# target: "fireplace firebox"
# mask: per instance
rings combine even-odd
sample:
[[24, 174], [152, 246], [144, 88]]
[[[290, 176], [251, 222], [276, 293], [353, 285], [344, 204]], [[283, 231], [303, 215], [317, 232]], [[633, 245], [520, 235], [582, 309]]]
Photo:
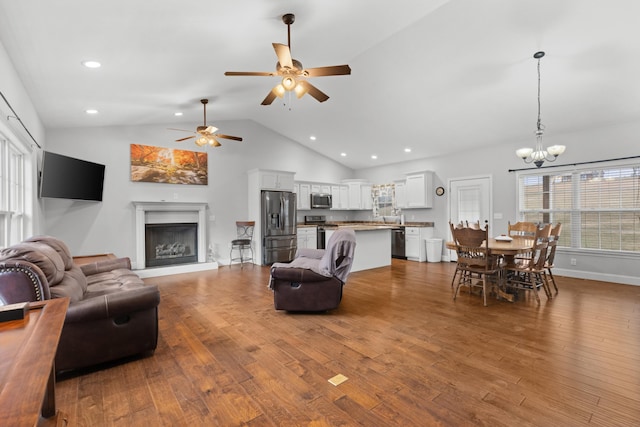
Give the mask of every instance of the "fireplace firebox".
[[198, 261], [198, 240], [197, 236], [198, 232], [198, 223], [159, 223], [157, 224], [145, 224], [145, 261], [146, 267], [153, 267], [182, 264], [195, 263]]

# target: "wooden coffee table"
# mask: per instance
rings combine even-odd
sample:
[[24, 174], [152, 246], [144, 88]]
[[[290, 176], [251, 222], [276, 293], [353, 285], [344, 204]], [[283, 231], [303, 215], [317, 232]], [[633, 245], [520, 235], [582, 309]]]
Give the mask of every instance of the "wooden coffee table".
[[56, 411], [55, 398], [55, 371], [54, 360], [69, 301], [68, 297], [30, 303], [29, 315], [21, 320], [16, 320], [0, 323], [0, 426], [31, 426], [47, 424], [60, 425], [64, 416]]

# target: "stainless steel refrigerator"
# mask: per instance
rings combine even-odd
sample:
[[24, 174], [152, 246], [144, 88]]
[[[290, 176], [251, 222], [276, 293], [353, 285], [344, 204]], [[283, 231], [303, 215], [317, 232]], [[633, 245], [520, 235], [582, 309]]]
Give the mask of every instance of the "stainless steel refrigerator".
[[262, 191], [262, 224], [262, 244], [263, 264], [268, 265], [278, 262], [287, 262], [293, 260], [297, 248], [296, 225], [296, 194], [291, 192], [271, 191]]

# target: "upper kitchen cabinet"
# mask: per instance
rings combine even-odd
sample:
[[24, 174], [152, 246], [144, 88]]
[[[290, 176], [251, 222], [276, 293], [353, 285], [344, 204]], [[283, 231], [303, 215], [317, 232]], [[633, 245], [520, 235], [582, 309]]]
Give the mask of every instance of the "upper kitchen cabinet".
[[294, 191], [297, 195], [297, 210], [311, 210], [311, 202], [310, 198], [311, 190], [311, 184], [307, 183], [299, 182], [301, 183], [294, 183]]
[[294, 172], [267, 170], [256, 170], [251, 172], [257, 172], [260, 189], [265, 190], [292, 191], [294, 190]]
[[433, 205], [433, 193], [432, 189], [433, 183], [433, 172], [429, 171], [424, 171], [407, 174], [406, 176], [405, 183], [405, 209], [412, 208], [431, 208]]
[[357, 210], [363, 210], [372, 209], [371, 190], [371, 184], [364, 180], [352, 179], [354, 180], [343, 180], [343, 185], [346, 184], [348, 188], [348, 209]]
[[349, 187], [346, 185], [331, 185], [332, 205], [332, 209], [349, 209]]
[[329, 184], [317, 184], [313, 183], [315, 184], [311, 184], [311, 193], [331, 194], [331, 185]]
[[394, 182], [395, 194], [395, 209], [402, 209], [406, 207], [406, 184], [405, 180], [398, 180]]

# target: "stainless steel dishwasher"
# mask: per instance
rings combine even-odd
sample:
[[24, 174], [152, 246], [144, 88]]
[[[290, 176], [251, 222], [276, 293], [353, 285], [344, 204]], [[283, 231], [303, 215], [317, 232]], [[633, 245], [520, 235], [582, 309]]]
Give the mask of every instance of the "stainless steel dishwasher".
[[407, 259], [405, 253], [405, 231], [404, 227], [399, 227], [391, 230], [392, 235], [391, 242], [391, 250], [392, 258]]

